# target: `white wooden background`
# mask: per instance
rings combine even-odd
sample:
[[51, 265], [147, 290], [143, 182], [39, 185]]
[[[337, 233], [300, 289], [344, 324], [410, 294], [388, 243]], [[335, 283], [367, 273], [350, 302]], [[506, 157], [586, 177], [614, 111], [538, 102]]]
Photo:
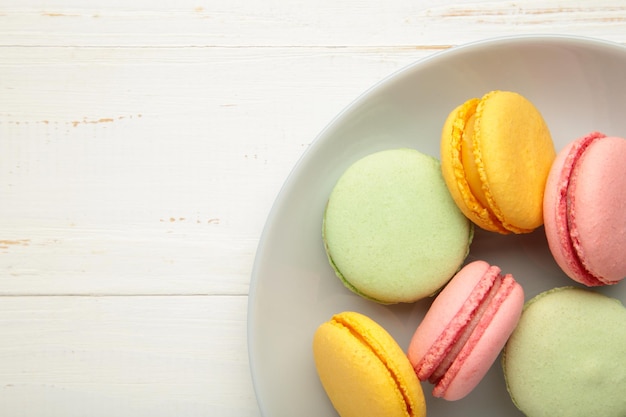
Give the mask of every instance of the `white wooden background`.
[[345, 106], [375, 82], [418, 59], [459, 44], [497, 36], [534, 33], [583, 35], [626, 43], [626, 2], [615, 0], [566, 1], [314, 0], [185, 0], [166, 2], [150, 0], [0, 0], [0, 416], [260, 416], [249, 372], [246, 339], [246, 310], [252, 265], [263, 224], [282, 182], [319, 131]]

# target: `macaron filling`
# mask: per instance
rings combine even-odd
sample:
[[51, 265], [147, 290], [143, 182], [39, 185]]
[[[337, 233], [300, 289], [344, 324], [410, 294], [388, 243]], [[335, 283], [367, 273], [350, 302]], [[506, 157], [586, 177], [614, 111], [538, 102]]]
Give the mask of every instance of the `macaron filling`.
[[571, 148], [569, 153], [566, 158], [563, 168], [560, 175], [559, 188], [557, 195], [558, 200], [557, 205], [557, 218], [565, 219], [558, 228], [559, 240], [561, 244], [572, 255], [567, 261], [569, 265], [584, 282], [587, 286], [600, 286], [612, 283], [602, 277], [594, 274], [587, 269], [583, 261], [584, 255], [575, 224], [574, 211], [574, 194], [576, 187], [576, 169], [584, 154], [591, 144], [600, 139], [606, 137], [603, 133], [593, 132], [578, 142]]
[[458, 373], [465, 360], [469, 356], [496, 314], [500, 306], [513, 290], [516, 284], [511, 274], [501, 275], [498, 267], [490, 266], [483, 277], [472, 290], [467, 300], [435, 342], [431, 346], [426, 354], [414, 368], [420, 380], [427, 380], [434, 385], [433, 395], [437, 397], [443, 397], [449, 385]]

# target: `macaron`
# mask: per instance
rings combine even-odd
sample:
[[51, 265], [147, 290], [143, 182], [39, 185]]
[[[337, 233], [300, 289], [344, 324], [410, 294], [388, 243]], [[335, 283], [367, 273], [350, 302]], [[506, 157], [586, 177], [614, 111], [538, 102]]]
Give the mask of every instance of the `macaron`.
[[338, 277], [348, 289], [365, 298], [384, 304], [412, 302], [432, 295], [448, 281], [460, 267], [468, 253], [474, 228], [453, 201], [442, 178], [439, 160], [413, 149], [402, 148], [379, 151], [357, 160], [343, 172], [330, 193], [323, 219], [322, 236], [329, 262]]
[[559, 266], [570, 278], [589, 287], [616, 284], [626, 276], [626, 189], [626, 139], [615, 137], [608, 137], [599, 132], [593, 132], [570, 143], [560, 151], [551, 169], [546, 186], [543, 206], [545, 223], [545, 231], [550, 250]]
[[335, 315], [328, 321], [320, 325], [314, 334], [313, 343], [313, 353], [317, 372], [322, 385], [336, 411], [342, 417], [424, 417], [426, 413], [426, 404], [421, 386], [404, 352], [388, 332], [372, 319], [360, 313], [347, 311]]
[[455, 201], [466, 216], [483, 229], [503, 234], [531, 232], [543, 224], [542, 206], [544, 189], [549, 170], [556, 154], [550, 131], [538, 109], [526, 98], [515, 92], [495, 90], [486, 94], [481, 98], [473, 98], [455, 108], [448, 116], [443, 127], [441, 137], [441, 161], [444, 179]]
[[607, 417], [626, 417], [626, 309], [619, 301], [586, 288], [560, 287], [539, 294], [527, 302], [517, 326], [506, 345], [503, 356], [502, 365], [508, 390], [515, 405], [528, 417], [550, 417], [557, 416], [580, 417], [598, 416]]
[[518, 321], [524, 304], [524, 293], [522, 287], [516, 282], [511, 274], [502, 275], [499, 267], [490, 265], [483, 261], [475, 261], [462, 268], [436, 298], [412, 337], [408, 350], [408, 357], [419, 379], [434, 384], [432, 395], [451, 401], [458, 400], [469, 394], [480, 382], [497, 358]]

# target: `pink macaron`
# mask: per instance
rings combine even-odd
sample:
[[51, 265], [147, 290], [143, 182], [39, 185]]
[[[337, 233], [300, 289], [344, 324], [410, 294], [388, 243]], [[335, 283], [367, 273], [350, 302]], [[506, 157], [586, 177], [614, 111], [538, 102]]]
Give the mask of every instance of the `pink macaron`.
[[553, 164], [547, 180], [543, 206], [545, 231], [549, 246], [554, 258], [563, 271], [572, 279], [589, 287], [614, 284], [626, 277], [626, 171], [626, 139], [615, 137], [608, 137], [598, 132], [593, 132], [572, 142], [559, 152]]
[[412, 337], [407, 354], [412, 365], [419, 379], [434, 384], [432, 395], [452, 401], [463, 398], [475, 388], [495, 361], [515, 327], [521, 315], [524, 302], [524, 293], [522, 288], [510, 274], [502, 275], [500, 269], [483, 261], [475, 261], [462, 268], [436, 298]]

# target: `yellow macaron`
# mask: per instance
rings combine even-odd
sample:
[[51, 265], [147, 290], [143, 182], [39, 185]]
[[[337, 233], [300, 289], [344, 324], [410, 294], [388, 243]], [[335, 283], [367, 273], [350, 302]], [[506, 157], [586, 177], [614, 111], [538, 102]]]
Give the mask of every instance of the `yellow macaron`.
[[341, 417], [424, 417], [426, 413], [425, 401], [420, 383], [406, 355], [389, 333], [377, 323], [368, 317], [357, 312], [345, 312], [335, 315], [328, 321], [320, 325], [314, 335], [313, 350], [316, 368], [321, 382], [335, 409]]
[[495, 90], [488, 93], [481, 98], [472, 98], [454, 109], [447, 118], [442, 129], [441, 146], [441, 165], [444, 179], [455, 202], [468, 218], [483, 229], [504, 234], [511, 233], [529, 233], [543, 224], [542, 205], [545, 185], [550, 168], [556, 156], [556, 152], [549, 129], [538, 109], [526, 98], [515, 92]]

